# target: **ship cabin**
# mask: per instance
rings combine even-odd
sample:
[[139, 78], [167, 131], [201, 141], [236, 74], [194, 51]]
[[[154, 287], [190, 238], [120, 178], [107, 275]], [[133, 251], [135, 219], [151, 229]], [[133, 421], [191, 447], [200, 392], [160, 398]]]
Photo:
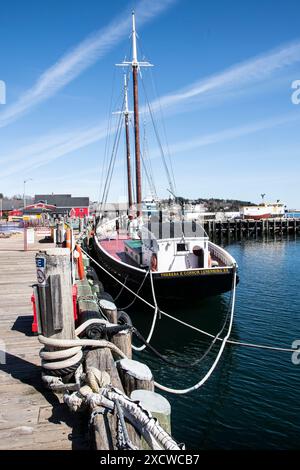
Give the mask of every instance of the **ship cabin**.
[[142, 226], [139, 231], [139, 238], [126, 240], [124, 244], [126, 255], [139, 266], [144, 267], [149, 267], [154, 271], [158, 271], [162, 272], [204, 268], [210, 267], [211, 260], [210, 259], [208, 237], [202, 226], [192, 221], [183, 222], [167, 222], [161, 223], [157, 222]]

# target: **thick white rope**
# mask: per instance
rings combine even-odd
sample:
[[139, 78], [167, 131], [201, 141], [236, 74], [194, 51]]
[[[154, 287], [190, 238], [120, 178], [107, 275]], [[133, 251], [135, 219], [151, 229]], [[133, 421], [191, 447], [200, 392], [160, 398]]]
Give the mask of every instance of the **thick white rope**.
[[93, 324], [99, 324], [110, 325], [110, 323], [106, 320], [97, 318], [93, 318], [86, 321], [77, 328], [75, 330], [75, 335], [78, 336], [90, 325]]
[[[299, 349], [276, 347], [271, 346], [252, 343], [236, 341], [227, 339], [227, 344], [232, 344], [260, 349], [272, 350], [276, 351], [287, 352], [299, 352]], [[160, 314], [185, 326], [195, 331], [208, 337], [214, 338], [214, 335], [200, 329], [177, 318], [162, 310], [160, 310]], [[111, 277], [117, 282], [122, 285], [124, 284], [107, 270], [102, 266], [93, 258], [86, 252], [82, 249], [83, 252], [101, 269]], [[151, 308], [155, 310], [155, 306], [150, 303], [145, 299], [140, 296], [132, 290], [127, 286], [124, 286], [128, 291]], [[222, 342], [224, 338], [217, 338], [217, 340]]]
[[178, 445], [166, 431], [161, 427], [156, 419], [152, 417], [151, 413], [143, 408], [140, 403], [137, 403], [127, 397], [127, 396], [117, 389], [113, 388], [104, 388], [102, 393], [105, 397], [114, 402], [118, 401], [124, 410], [128, 419], [133, 417], [137, 420], [141, 427], [144, 437], [146, 437], [145, 431], [151, 434], [154, 438], [159, 444], [161, 449], [170, 450], [180, 450], [180, 447]]
[[[151, 327], [149, 334], [146, 340], [147, 343], [150, 343], [156, 325], [156, 321], [158, 316], [158, 311], [159, 311], [156, 298], [153, 281], [153, 275], [151, 270], [149, 271], [150, 275], [150, 278], [152, 293], [154, 303], [155, 307], [155, 310]], [[148, 346], [145, 344], [139, 347], [137, 347], [132, 344], [132, 349], [136, 351], [142, 351]]]
[[[42, 335], [37, 336], [40, 343], [47, 347], [54, 347], [58, 349], [53, 351], [45, 351], [44, 349], [40, 351], [40, 356], [42, 360], [42, 367], [49, 370], [57, 370], [67, 368], [73, 366], [81, 360], [83, 355], [82, 351], [82, 347], [86, 346], [95, 347], [107, 347], [109, 348], [123, 358], [127, 358], [127, 356], [114, 344], [106, 340], [81, 339], [76, 336], [83, 331], [92, 323], [100, 323], [108, 326], [110, 323], [104, 320], [98, 319], [92, 319], [86, 321], [75, 330], [76, 339], [65, 339], [47, 338]], [[59, 359], [59, 361], [52, 362], [56, 359]]]
[[205, 383], [210, 377], [217, 366], [221, 358], [226, 345], [228, 339], [231, 333], [233, 321], [234, 313], [235, 302], [236, 286], [236, 268], [234, 271], [233, 290], [231, 310], [229, 325], [227, 334], [222, 341], [222, 344], [219, 351], [217, 356], [211, 367], [204, 377], [196, 384], [194, 386], [184, 389], [175, 389], [167, 387], [155, 382], [155, 386], [161, 390], [174, 394], [186, 394], [190, 392], [198, 389], [205, 384]]
[[117, 402], [122, 408], [126, 417], [141, 433], [149, 444], [156, 450], [180, 450], [180, 448], [174, 440], [160, 425], [157, 419], [153, 417], [149, 411], [143, 407], [140, 402], [136, 402], [127, 397], [123, 392], [113, 387], [109, 386], [110, 378], [106, 372], [102, 373], [94, 368], [90, 368], [86, 377], [87, 384], [81, 387], [78, 391], [71, 394], [65, 392], [64, 401], [72, 411], [78, 411], [88, 404], [92, 411], [97, 407], [102, 406], [113, 410]]

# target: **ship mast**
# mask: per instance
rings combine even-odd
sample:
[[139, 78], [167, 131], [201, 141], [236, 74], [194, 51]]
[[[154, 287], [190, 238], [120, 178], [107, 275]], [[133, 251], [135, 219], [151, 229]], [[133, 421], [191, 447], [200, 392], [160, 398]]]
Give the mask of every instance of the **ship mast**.
[[134, 112], [134, 126], [135, 148], [136, 177], [137, 218], [141, 215], [142, 192], [141, 175], [141, 168], [140, 145], [139, 116], [138, 101], [138, 70], [139, 64], [137, 58], [136, 32], [135, 23], [135, 15], [133, 11], [132, 16], [132, 63], [133, 85]]
[[[121, 64], [115, 64], [121, 66], [132, 66], [133, 82], [133, 89], [134, 111], [134, 127], [135, 149], [135, 156], [136, 178], [136, 188], [137, 218], [141, 215], [142, 192], [141, 169], [140, 135], [139, 124], [139, 116], [138, 93], [138, 73], [140, 67], [144, 67], [153, 66], [149, 62], [141, 61], [143, 62], [138, 61], [137, 54], [137, 36], [135, 24], [135, 15], [132, 11], [132, 61], [125, 61]], [[129, 175], [128, 180], [129, 182]]]
[[131, 156], [130, 149], [129, 126], [129, 117], [128, 100], [128, 96], [127, 77], [125, 73], [124, 75], [124, 87], [125, 103], [124, 110], [125, 126], [126, 146], [127, 168], [127, 172], [128, 194], [128, 200], [129, 210], [132, 208], [133, 202], [131, 178]]

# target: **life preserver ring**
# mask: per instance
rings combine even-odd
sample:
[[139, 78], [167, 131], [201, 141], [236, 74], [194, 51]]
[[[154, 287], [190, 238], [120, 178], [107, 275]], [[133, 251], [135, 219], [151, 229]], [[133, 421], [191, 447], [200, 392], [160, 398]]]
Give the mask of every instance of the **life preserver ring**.
[[153, 253], [151, 257], [150, 267], [151, 271], [157, 271], [157, 255]]

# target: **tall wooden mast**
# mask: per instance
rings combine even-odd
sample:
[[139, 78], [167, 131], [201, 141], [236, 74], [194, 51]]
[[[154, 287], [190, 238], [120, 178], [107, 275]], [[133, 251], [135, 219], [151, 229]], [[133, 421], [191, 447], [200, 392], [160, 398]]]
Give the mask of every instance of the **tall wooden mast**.
[[[141, 169], [140, 137], [139, 124], [139, 117], [138, 94], [138, 72], [140, 67], [144, 67], [153, 66], [148, 62], [142, 62], [138, 61], [137, 54], [137, 37], [135, 25], [135, 15], [132, 11], [132, 61], [125, 61], [121, 64], [115, 64], [121, 66], [132, 66], [133, 82], [133, 89], [134, 111], [134, 126], [135, 148], [135, 155], [136, 177], [136, 190], [137, 216], [139, 217], [141, 214], [142, 192]], [[130, 171], [130, 180], [131, 178], [131, 169]], [[128, 183], [129, 181], [129, 174], [128, 176]], [[126, 129], [129, 130], [127, 125]], [[128, 137], [129, 140], [129, 134]]]
[[128, 195], [128, 199], [129, 209], [131, 209], [133, 205], [132, 187], [131, 166], [130, 140], [129, 135], [129, 118], [128, 99], [128, 95], [127, 90], [128, 92], [127, 83], [127, 77], [125, 73], [124, 76], [124, 95], [125, 103], [124, 110], [125, 126], [126, 146], [127, 168], [127, 173]]
[[140, 144], [139, 117], [138, 100], [138, 68], [139, 66], [137, 58], [136, 32], [135, 23], [135, 15], [133, 11], [132, 16], [132, 54], [133, 52], [132, 61], [133, 85], [134, 113], [134, 125], [135, 147], [136, 178], [136, 182], [137, 214], [138, 218], [141, 214], [142, 193], [141, 172], [141, 167]]

